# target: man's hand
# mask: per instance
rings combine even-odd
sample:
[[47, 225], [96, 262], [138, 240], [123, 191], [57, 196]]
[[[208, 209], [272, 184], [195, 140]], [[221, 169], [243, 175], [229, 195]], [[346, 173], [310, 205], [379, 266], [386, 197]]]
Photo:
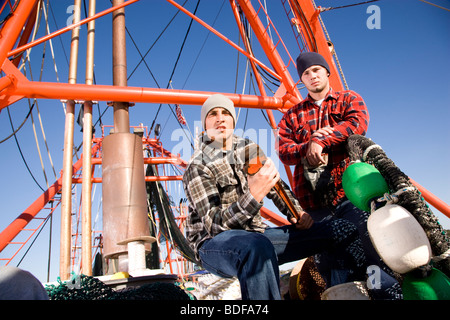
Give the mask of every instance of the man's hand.
[[[307, 151], [306, 156], [307, 159], [309, 164], [313, 166], [318, 166], [326, 163], [326, 160], [324, 159], [322, 154], [323, 148], [322, 146], [312, 140], [310, 140]], [[330, 127], [325, 127], [318, 130], [311, 135], [311, 138], [318, 137], [326, 136], [331, 134], [334, 130]]]
[[324, 127], [320, 129], [319, 129], [312, 134], [311, 137], [319, 137], [326, 136], [332, 134], [333, 130], [332, 127], [326, 126], [328, 127]]
[[317, 143], [313, 141], [310, 141], [308, 147], [307, 153], [306, 154], [306, 158], [308, 161], [308, 163], [312, 166], [316, 167], [322, 164], [325, 164], [326, 162], [322, 155], [322, 153], [323, 147]]
[[273, 162], [269, 157], [263, 166], [256, 174], [252, 175], [248, 175], [248, 184], [250, 192], [257, 201], [261, 202], [263, 199], [275, 185], [280, 178], [280, 175]]
[[290, 219], [290, 221], [296, 228], [300, 230], [304, 230], [308, 229], [312, 226], [314, 222], [310, 215], [304, 211], [299, 213], [300, 217], [300, 219], [298, 220], [294, 217]]

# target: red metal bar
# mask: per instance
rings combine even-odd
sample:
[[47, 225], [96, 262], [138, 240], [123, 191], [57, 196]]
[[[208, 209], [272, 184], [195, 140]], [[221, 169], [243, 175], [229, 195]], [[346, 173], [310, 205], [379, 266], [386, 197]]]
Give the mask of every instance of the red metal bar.
[[172, 0], [165, 0], [170, 3], [178, 9], [196, 21], [223, 40], [237, 50], [253, 61], [259, 65], [272, 75], [278, 79], [280, 79], [280, 75], [279, 75], [265, 65], [254, 57], [248, 54], [248, 53], [233, 42], [223, 35], [196, 16], [174, 1]]
[[250, 0], [238, 0], [238, 1], [243, 12], [247, 18], [266, 55], [271, 63], [276, 72], [281, 76], [281, 79], [288, 93], [295, 97], [300, 101], [301, 100], [301, 96], [291, 76], [287, 70], [285, 65], [280, 56], [270, 37], [266, 31], [266, 29], [258, 17], [258, 14], [253, 7]]
[[[165, 181], [181, 181], [183, 177], [182, 175], [178, 175], [174, 176], [146, 176], [145, 179], [146, 182]], [[95, 177], [91, 179], [92, 184], [93, 183], [102, 183], [102, 178], [100, 177]], [[73, 178], [71, 183], [75, 183], [79, 184], [82, 183], [82, 178]]]
[[12, 84], [13, 84], [14, 78], [14, 76], [10, 75], [8, 75], [1, 78], [0, 79], [0, 92], [7, 88]]
[[[303, 31], [307, 33], [309, 29], [313, 32], [313, 37], [304, 36], [304, 39], [308, 48], [312, 51], [316, 51], [325, 57], [331, 69], [330, 71], [330, 86], [336, 91], [343, 90], [344, 87], [339, 76], [339, 72], [335, 64], [325, 35], [319, 20], [319, 11], [314, 8], [312, 1], [289, 0], [291, 7], [296, 18], [296, 22], [300, 25]], [[303, 15], [305, 19], [301, 19]]]
[[437, 197], [432, 193], [416, 182], [412, 179], [410, 178], [411, 183], [414, 184], [421, 193], [424, 198], [427, 202], [445, 215], [449, 218], [450, 218], [450, 206]]
[[[245, 36], [245, 32], [241, 21], [237, 5], [234, 0], [230, 0], [230, 2], [239, 30], [247, 51], [251, 54], [251, 50], [250, 50], [247, 37]], [[255, 63], [250, 59], [252, 69], [256, 79], [261, 96], [267, 96], [261, 77], [259, 73], [256, 68]], [[272, 129], [275, 129], [277, 126], [275, 119], [273, 115], [272, 110], [266, 110]], [[284, 167], [290, 183], [290, 185], [293, 185], [293, 181], [292, 174], [290, 167], [284, 164]], [[295, 89], [296, 93], [298, 93], [298, 97], [301, 99], [300, 93]], [[265, 39], [271, 43], [272, 39]], [[283, 89], [285, 87], [282, 85]], [[283, 71], [284, 72], [285, 68]]]
[[82, 25], [101, 17], [106, 15], [114, 11], [139, 1], [140, 0], [131, 0], [124, 3], [110, 8], [92, 16], [82, 20], [79, 22], [66, 27], [59, 30], [27, 44], [17, 48], [9, 52], [7, 56], [12, 56], [22, 52], [30, 48], [42, 43], [71, 30]]
[[0, 31], [1, 46], [0, 47], [0, 63], [3, 63], [7, 57], [7, 53], [12, 49], [18, 38], [30, 14], [33, 10], [35, 4], [38, 0], [21, 0], [14, 12], [12, 12], [10, 17], [5, 23], [3, 27]]
[[[38, 2], [36, 2], [33, 10], [30, 14], [30, 15], [23, 32], [22, 33], [18, 46], [21, 46], [27, 43], [34, 27], [34, 26], [36, 19], [38, 6]], [[22, 54], [18, 54], [12, 61], [15, 66], [18, 66], [22, 57]]]
[[[22, 229], [27, 225], [54, 196], [58, 193], [61, 188], [62, 184], [62, 178], [60, 178], [51, 186], [35, 201], [20, 215], [7, 227], [0, 233], [0, 252], [6, 247], [9, 242], [13, 240]], [[80, 170], [82, 163], [81, 159], [75, 163], [74, 168], [74, 172]]]
[[[182, 159], [174, 157], [171, 158], [167, 157], [154, 157], [150, 158], [144, 158], [144, 164], [172, 164], [179, 165], [182, 163]], [[95, 165], [102, 164], [102, 158], [97, 157], [92, 159], [92, 164]]]
[[[42, 209], [61, 189], [62, 185], [62, 177], [61, 177], [52, 185], [39, 197], [21, 214], [7, 227], [0, 233], [0, 252], [6, 247], [8, 243], [14, 239], [17, 235]], [[73, 165], [73, 173], [77, 172], [82, 166], [82, 157]], [[93, 150], [97, 150], [101, 146], [97, 144], [93, 146]]]
[[266, 219], [278, 226], [281, 226], [290, 224], [290, 222], [286, 219], [284, 218], [264, 207], [263, 206], [260, 210], [261, 212], [261, 216]]
[[[17, 83], [15, 90], [0, 93], [0, 101], [7, 99], [10, 96], [20, 96], [29, 98], [48, 99], [106, 101], [130, 101], [138, 103], [159, 103], [194, 105], [202, 105], [207, 98], [216, 92], [193, 91], [137, 87], [127, 87], [100, 85], [70, 84], [60, 83], [38, 82], [32, 82], [21, 78]], [[277, 97], [265, 97], [248, 95], [232, 94], [223, 94], [230, 98], [234, 103], [236, 107], [248, 108], [279, 109], [290, 108], [294, 104]], [[0, 104], [0, 110], [8, 105]]]

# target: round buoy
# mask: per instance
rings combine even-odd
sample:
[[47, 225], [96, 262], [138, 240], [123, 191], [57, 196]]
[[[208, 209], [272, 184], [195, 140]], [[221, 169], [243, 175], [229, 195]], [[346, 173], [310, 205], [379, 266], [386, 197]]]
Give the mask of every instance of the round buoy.
[[430, 273], [430, 274], [425, 277], [417, 276], [414, 271], [405, 275], [402, 285], [403, 296], [405, 300], [450, 300], [450, 279], [443, 273], [437, 269], [433, 268]]
[[364, 211], [370, 212], [370, 202], [372, 199], [380, 197], [389, 192], [388, 186], [385, 180], [379, 171], [372, 165], [362, 162], [357, 162], [350, 165], [343, 173], [342, 182], [343, 188], [347, 197], [355, 206]]
[[337, 285], [329, 288], [324, 291], [321, 296], [321, 300], [370, 300], [368, 292], [364, 282], [358, 281], [353, 281], [355, 282], [350, 282]]
[[423, 229], [414, 217], [404, 208], [398, 205], [388, 204], [373, 212], [369, 217], [367, 225], [370, 238], [375, 248], [382, 259], [393, 271], [403, 274], [408, 272], [418, 267], [428, 264], [431, 258], [431, 247], [428, 239]]

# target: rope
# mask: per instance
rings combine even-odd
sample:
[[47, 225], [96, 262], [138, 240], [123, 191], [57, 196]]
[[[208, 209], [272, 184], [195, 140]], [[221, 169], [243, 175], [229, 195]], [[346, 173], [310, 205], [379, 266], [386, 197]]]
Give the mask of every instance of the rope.
[[[351, 161], [356, 161], [362, 158], [364, 153], [367, 163], [372, 163], [379, 171], [386, 181], [390, 190], [398, 196], [397, 204], [403, 207], [412, 214], [424, 230], [430, 242], [432, 250], [434, 256], [447, 256], [447, 253], [450, 248], [450, 239], [448, 235], [421, 195], [418, 189], [412, 184], [407, 175], [403, 173], [385, 153], [381, 147], [375, 145], [373, 141], [361, 135], [351, 135], [347, 141], [347, 148]], [[435, 262], [434, 266], [442, 271], [447, 275], [450, 275], [450, 259], [441, 259], [439, 262]]]
[[415, 191], [415, 188], [411, 187], [408, 187], [401, 189], [394, 193], [386, 193], [381, 197], [371, 202], [371, 212], [373, 212], [380, 207], [376, 202], [380, 203], [384, 202], [386, 206], [386, 204], [393, 204], [398, 203], [399, 199], [399, 196], [405, 192], [411, 192]]
[[450, 249], [438, 256], [433, 257], [432, 260], [434, 262], [438, 262], [443, 260], [448, 259], [450, 258]]

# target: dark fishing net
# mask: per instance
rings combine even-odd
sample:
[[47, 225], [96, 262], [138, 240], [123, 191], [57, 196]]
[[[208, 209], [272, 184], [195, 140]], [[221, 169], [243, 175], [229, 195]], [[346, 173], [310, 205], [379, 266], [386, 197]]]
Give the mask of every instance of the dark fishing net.
[[124, 289], [115, 291], [98, 279], [90, 276], [82, 275], [71, 281], [63, 282], [59, 279], [57, 285], [47, 285], [45, 289], [51, 300], [190, 300], [189, 295], [177, 285], [169, 283], [159, 282], [152, 283], [137, 287], [131, 287]]
[[[405, 191], [398, 195], [398, 200], [397, 204], [403, 207], [412, 214], [424, 230], [430, 242], [432, 250], [434, 256], [438, 256], [449, 250], [450, 244], [450, 240], [448, 234], [443, 228], [434, 214], [421, 195], [418, 189], [412, 184], [407, 175], [402, 172], [395, 164], [392, 160], [388, 158], [384, 151], [371, 140], [363, 136], [357, 135], [349, 137], [347, 146], [351, 161], [362, 161], [373, 164], [379, 171], [386, 181], [391, 193], [394, 193], [405, 188]], [[450, 274], [450, 259], [445, 259], [434, 263], [434, 267], [440, 270], [449, 276]]]
[[300, 300], [321, 300], [321, 294], [325, 291], [326, 287], [326, 283], [321, 274], [317, 268], [313, 257], [308, 257], [305, 261], [301, 269], [298, 274], [296, 279], [295, 288], [290, 289], [295, 290]]

